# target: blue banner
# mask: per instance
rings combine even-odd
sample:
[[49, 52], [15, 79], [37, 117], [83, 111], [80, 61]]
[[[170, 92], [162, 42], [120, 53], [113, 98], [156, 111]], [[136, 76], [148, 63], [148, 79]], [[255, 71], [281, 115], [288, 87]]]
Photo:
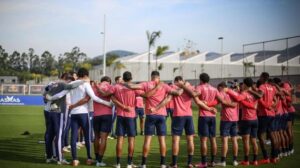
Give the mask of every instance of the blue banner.
[[44, 105], [43, 97], [42, 96], [38, 96], [22, 95], [0, 95], [0, 105], [21, 105], [19, 106], [28, 105]]

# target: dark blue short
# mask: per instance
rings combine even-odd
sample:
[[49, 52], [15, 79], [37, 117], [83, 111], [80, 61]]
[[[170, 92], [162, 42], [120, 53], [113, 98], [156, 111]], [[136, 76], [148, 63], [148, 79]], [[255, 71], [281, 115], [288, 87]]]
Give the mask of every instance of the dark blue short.
[[258, 129], [259, 125], [258, 120], [241, 120], [240, 125], [240, 135], [250, 135], [251, 138], [256, 138], [257, 136]]
[[231, 136], [232, 137], [237, 136], [237, 122], [235, 121], [221, 121], [220, 128], [220, 135], [223, 137]]
[[216, 118], [214, 117], [199, 117], [198, 120], [198, 132], [199, 136], [204, 137], [215, 137], [216, 135]]
[[98, 133], [102, 132], [107, 133], [111, 132], [112, 124], [112, 115], [103, 115], [101, 116], [95, 116], [93, 119], [93, 124], [94, 132]]
[[127, 135], [128, 137], [132, 137], [136, 136], [136, 118], [132, 118], [126, 117], [117, 116], [116, 131], [116, 135], [119, 136], [123, 136]]
[[181, 136], [184, 128], [185, 131], [185, 134], [188, 135], [194, 135], [195, 131], [194, 132], [194, 127], [193, 120], [192, 116], [179, 116], [177, 117], [173, 117], [172, 122], [172, 135], [176, 135]]
[[148, 115], [146, 116], [145, 127], [145, 135], [154, 135], [156, 129], [156, 134], [159, 136], [165, 136], [166, 134], [166, 117], [161, 115]]

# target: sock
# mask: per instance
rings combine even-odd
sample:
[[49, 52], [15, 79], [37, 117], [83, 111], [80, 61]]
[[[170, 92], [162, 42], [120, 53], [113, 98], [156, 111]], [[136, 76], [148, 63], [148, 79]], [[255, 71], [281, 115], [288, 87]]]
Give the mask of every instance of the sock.
[[201, 156], [201, 160], [202, 164], [206, 164], [207, 162], [207, 157], [205, 156]]
[[221, 162], [225, 162], [226, 159], [227, 158], [222, 156], [221, 158]]
[[99, 161], [101, 164], [103, 157], [103, 155], [99, 155], [98, 163]]
[[95, 153], [95, 157], [98, 162], [99, 159], [99, 154], [97, 153]]
[[253, 161], [257, 161], [257, 154], [254, 154], [253, 157]]
[[237, 156], [233, 156], [233, 161], [237, 161]]
[[177, 156], [176, 155], [172, 155], [172, 166], [178, 165], [177, 164]]
[[127, 164], [130, 165], [132, 164], [132, 156], [128, 156]]
[[211, 155], [211, 162], [214, 162], [215, 156], [216, 155]]
[[193, 155], [188, 155], [188, 159], [187, 163], [188, 165], [192, 163]]
[[147, 158], [143, 156], [142, 158], [142, 162], [141, 165], [146, 165], [146, 160]]
[[161, 156], [160, 165], [165, 165], [165, 156]]
[[116, 162], [117, 160], [117, 165], [120, 164], [120, 157], [117, 157], [117, 159]]
[[268, 159], [268, 155], [266, 150], [265, 149], [263, 150], [262, 151], [264, 159]]
[[244, 156], [244, 161], [249, 161], [249, 156], [247, 155]]

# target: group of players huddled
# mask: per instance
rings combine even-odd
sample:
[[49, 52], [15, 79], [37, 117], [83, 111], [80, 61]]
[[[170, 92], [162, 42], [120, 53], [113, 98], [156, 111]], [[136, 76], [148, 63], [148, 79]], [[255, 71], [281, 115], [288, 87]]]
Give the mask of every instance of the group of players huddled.
[[[84, 137], [87, 154], [86, 165], [106, 166], [105, 159], [105, 152], [108, 138], [113, 128], [115, 115], [116, 117], [116, 127], [115, 131], [116, 139], [116, 168], [121, 168], [120, 160], [122, 153], [124, 138], [128, 138], [127, 168], [138, 167], [145, 168], [150, 150], [152, 137], [157, 136], [159, 141], [160, 163], [161, 168], [171, 167], [178, 168], [177, 161], [179, 155], [180, 139], [184, 129], [187, 143], [186, 167], [195, 167], [226, 166], [226, 161], [229, 139], [232, 144], [233, 166], [244, 165], [276, 164], [282, 157], [286, 157], [294, 153], [293, 142], [293, 125], [295, 110], [292, 104], [293, 86], [288, 82], [284, 82], [277, 78], [271, 79], [266, 71], [262, 73], [259, 80], [255, 82], [250, 78], [245, 78], [241, 84], [236, 83], [222, 82], [216, 88], [209, 84], [210, 76], [206, 73], [199, 74], [200, 84], [194, 87], [181, 76], [176, 76], [173, 83], [167, 84], [161, 81], [159, 72], [154, 70], [151, 74], [151, 81], [136, 83], [132, 82], [132, 73], [128, 71], [124, 72], [122, 77], [117, 77], [114, 85], [112, 85], [111, 78], [107, 76], [102, 77], [100, 83], [90, 82], [88, 70], [80, 68], [76, 74], [66, 73], [62, 75], [60, 80], [48, 83], [44, 91], [46, 128], [45, 137], [47, 163], [54, 161], [60, 164], [71, 164], [75, 167], [79, 165], [77, 154], [78, 129], [82, 130]], [[144, 135], [144, 142], [139, 166], [135, 166], [132, 161], [135, 145], [135, 137], [137, 133], [137, 116], [140, 116], [140, 125], [141, 135]], [[199, 109], [198, 118], [198, 134], [201, 141], [195, 140], [201, 147], [201, 157], [193, 160], [195, 129], [194, 130], [192, 100]], [[167, 115], [171, 117], [172, 151], [172, 160], [170, 164], [166, 164], [166, 120]], [[220, 114], [220, 133], [222, 146], [220, 163], [215, 161], [217, 153], [216, 130], [216, 116], [218, 103], [221, 107]], [[68, 145], [69, 128], [71, 132], [71, 147], [72, 162], [70, 163], [64, 159], [63, 151]], [[242, 137], [244, 158], [242, 161], [238, 162], [238, 137]], [[95, 161], [91, 155], [91, 140], [94, 145]], [[266, 146], [267, 139], [271, 141], [271, 147], [270, 155]], [[208, 142], [210, 142], [211, 152], [211, 157], [208, 162]], [[257, 139], [262, 153], [263, 158], [258, 158], [259, 153]], [[253, 158], [248, 157], [252, 148]], [[144, 122], [144, 111], [146, 116]]]

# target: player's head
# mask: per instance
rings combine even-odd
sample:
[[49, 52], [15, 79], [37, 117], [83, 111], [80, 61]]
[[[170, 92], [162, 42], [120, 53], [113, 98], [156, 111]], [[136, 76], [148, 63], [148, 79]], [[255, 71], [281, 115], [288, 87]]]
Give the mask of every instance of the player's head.
[[123, 78], [124, 82], [128, 82], [132, 80], [132, 76], [131, 72], [127, 71], [123, 73]]
[[85, 68], [79, 68], [78, 72], [77, 73], [78, 78], [82, 78], [90, 76], [89, 75], [89, 71]]
[[280, 78], [275, 77], [273, 80], [274, 83], [280, 86], [281, 84], [282, 83]]
[[223, 80], [223, 82], [219, 83], [217, 87], [218, 90], [221, 91], [228, 86], [226, 84]]
[[121, 83], [123, 82], [123, 80], [121, 76], [116, 76], [115, 79], [115, 83], [118, 83], [116, 84]]
[[152, 71], [151, 74], [151, 78], [152, 82], [154, 80], [159, 80], [160, 78], [160, 73], [157, 71]]
[[75, 80], [77, 80], [78, 77], [76, 73], [77, 72], [71, 71], [70, 70], [69, 74], [72, 75]]
[[246, 77], [243, 81], [243, 90], [244, 90], [253, 86], [253, 82], [252, 78], [247, 77], [247, 79]]
[[176, 76], [174, 79], [174, 84], [177, 84], [179, 82], [183, 81], [183, 80], [182, 76]]
[[262, 72], [260, 76], [260, 80], [259, 78], [260, 82], [264, 83], [268, 81], [269, 79], [269, 73], [265, 72]]
[[206, 73], [201, 73], [199, 77], [201, 83], [208, 83], [210, 79], [209, 75]]
[[61, 80], [66, 80], [68, 75], [68, 73], [63, 73], [60, 77]]
[[111, 84], [111, 78], [107, 76], [105, 76], [101, 78], [101, 82], [107, 82]]

